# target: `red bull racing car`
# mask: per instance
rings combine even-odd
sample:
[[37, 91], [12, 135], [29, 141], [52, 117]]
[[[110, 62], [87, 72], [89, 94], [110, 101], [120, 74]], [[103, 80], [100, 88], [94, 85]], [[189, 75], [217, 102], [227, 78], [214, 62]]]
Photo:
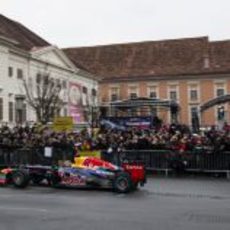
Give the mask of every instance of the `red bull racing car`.
[[62, 187], [85, 188], [108, 188], [120, 193], [126, 193], [136, 189], [138, 185], [143, 186], [146, 182], [146, 174], [144, 166], [138, 163], [123, 163], [121, 167], [115, 165], [109, 162], [93, 157], [75, 157], [75, 163], [55, 167], [36, 165], [28, 165], [17, 168], [6, 168], [0, 171], [0, 184], [4, 185], [11, 184], [19, 188], [25, 188], [32, 182], [38, 184], [46, 179], [48, 185], [54, 187]]

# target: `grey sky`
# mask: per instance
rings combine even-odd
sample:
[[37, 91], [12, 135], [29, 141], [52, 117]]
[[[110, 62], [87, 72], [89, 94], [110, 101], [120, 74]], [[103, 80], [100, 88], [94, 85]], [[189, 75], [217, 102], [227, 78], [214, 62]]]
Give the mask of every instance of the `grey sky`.
[[230, 39], [230, 4], [230, 0], [0, 0], [0, 13], [15, 20], [20, 22], [51, 43], [61, 47], [83, 46], [141, 41], [170, 39], [188, 37], [209, 36], [210, 40], [223, 40]]

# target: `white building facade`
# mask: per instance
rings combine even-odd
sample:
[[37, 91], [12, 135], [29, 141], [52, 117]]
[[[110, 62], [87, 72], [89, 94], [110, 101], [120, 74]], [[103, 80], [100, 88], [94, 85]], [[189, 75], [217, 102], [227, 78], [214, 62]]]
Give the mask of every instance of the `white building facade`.
[[60, 116], [72, 116], [75, 123], [88, 122], [89, 117], [85, 114], [89, 112], [89, 108], [97, 107], [97, 100], [98, 84], [96, 79], [92, 75], [85, 71], [81, 70], [74, 65], [62, 51], [55, 46], [40, 47], [39, 49], [34, 48], [30, 51], [26, 51], [17, 47], [17, 41], [0, 36], [0, 117], [0, 124], [8, 124], [9, 126], [13, 126], [17, 124], [24, 124], [28, 122], [36, 122], [37, 119], [34, 111], [28, 104], [26, 99], [25, 88], [23, 84], [24, 79], [30, 88], [34, 91], [39, 77], [47, 74], [56, 81], [60, 83], [62, 87], [61, 94], [64, 104], [60, 111]]

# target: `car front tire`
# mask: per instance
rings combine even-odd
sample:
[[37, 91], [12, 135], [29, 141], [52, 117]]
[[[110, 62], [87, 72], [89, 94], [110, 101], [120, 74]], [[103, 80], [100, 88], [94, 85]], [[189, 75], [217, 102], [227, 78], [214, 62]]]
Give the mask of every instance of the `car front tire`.
[[15, 171], [12, 175], [12, 182], [15, 187], [20, 188], [24, 188], [28, 186], [29, 182], [30, 178], [29, 180], [29, 176], [26, 172], [22, 171]]

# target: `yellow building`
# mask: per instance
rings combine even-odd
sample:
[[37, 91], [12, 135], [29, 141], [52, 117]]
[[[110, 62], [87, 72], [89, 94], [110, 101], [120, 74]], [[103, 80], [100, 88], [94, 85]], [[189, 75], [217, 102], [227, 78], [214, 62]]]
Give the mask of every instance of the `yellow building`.
[[[73, 48], [63, 49], [66, 53], [75, 64], [98, 76], [102, 77], [99, 86], [99, 100], [101, 104], [108, 104], [112, 101], [119, 100], [124, 100], [129, 98], [144, 97], [176, 100], [180, 106], [179, 121], [184, 124], [191, 124], [193, 114], [197, 112], [203, 126], [218, 124], [218, 110], [217, 106], [212, 107], [200, 115], [200, 106], [212, 99], [230, 93], [230, 41], [209, 41], [208, 37], [199, 37], [197, 38], [191, 38], [170, 40], [141, 42], [137, 43], [119, 44], [89, 47]], [[170, 113], [158, 110], [158, 115], [164, 122], [169, 123], [171, 120]], [[229, 121], [230, 117], [229, 110], [229, 106], [226, 102], [224, 105], [224, 120]]]

